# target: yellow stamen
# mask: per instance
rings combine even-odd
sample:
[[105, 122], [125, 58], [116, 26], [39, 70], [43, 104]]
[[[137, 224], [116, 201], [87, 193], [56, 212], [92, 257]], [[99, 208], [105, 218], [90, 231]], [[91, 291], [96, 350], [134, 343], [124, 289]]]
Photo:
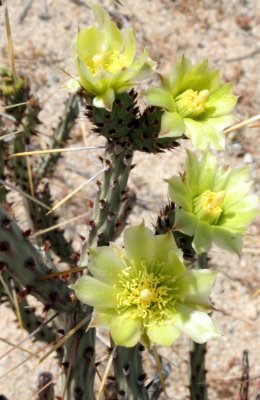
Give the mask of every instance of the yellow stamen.
[[112, 51], [108, 50], [110, 51], [106, 51], [103, 53], [94, 55], [92, 59], [90, 59], [86, 60], [86, 64], [89, 69], [92, 73], [94, 75], [96, 75], [99, 69], [104, 70], [108, 72], [110, 72], [114, 74], [118, 72], [122, 69], [127, 66], [127, 60], [125, 56], [117, 51]]
[[[148, 272], [146, 266], [143, 264], [141, 270], [133, 262], [132, 265], [124, 270], [117, 285], [118, 295], [118, 302], [117, 311], [120, 313], [126, 311], [129, 307], [131, 310], [131, 315], [135, 318], [141, 318], [148, 324], [150, 318], [159, 320], [158, 322], [166, 318], [171, 318], [174, 311], [174, 306], [175, 302], [178, 297], [176, 293], [176, 288], [174, 288], [175, 277], [153, 272]], [[154, 269], [161, 269], [161, 265], [156, 265]]]
[[185, 117], [190, 117], [192, 118], [200, 116], [205, 110], [205, 105], [207, 100], [209, 96], [209, 91], [207, 90], [203, 90], [199, 92], [192, 89], [188, 89], [181, 94], [175, 99], [178, 112]]
[[194, 212], [197, 217], [202, 220], [210, 223], [211, 224], [216, 224], [222, 212], [222, 208], [221, 206], [224, 200], [225, 196], [225, 192], [221, 191], [216, 193], [209, 190], [205, 190], [202, 194], [198, 196], [193, 200]]

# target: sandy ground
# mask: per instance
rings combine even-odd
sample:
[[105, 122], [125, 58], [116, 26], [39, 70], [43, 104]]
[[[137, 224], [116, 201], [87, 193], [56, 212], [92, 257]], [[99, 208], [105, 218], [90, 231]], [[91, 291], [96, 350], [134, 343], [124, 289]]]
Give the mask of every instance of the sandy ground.
[[[259, 113], [260, 98], [258, 69], [260, 58], [259, 38], [260, 4], [257, 0], [196, 0], [142, 0], [124, 0], [124, 8], [116, 6], [115, 1], [100, 1], [118, 18], [122, 17], [125, 24], [130, 23], [135, 27], [140, 49], [145, 45], [150, 48], [151, 57], [158, 62], [160, 71], [166, 71], [183, 53], [196, 62], [206, 57], [212, 66], [221, 68], [223, 79], [234, 83], [234, 92], [240, 96], [236, 112], [237, 120], [244, 119]], [[245, 238], [244, 252], [241, 259], [218, 250], [211, 252], [211, 267], [219, 273], [213, 296], [216, 307], [222, 311], [214, 312], [213, 317], [223, 333], [222, 338], [208, 343], [207, 363], [210, 400], [239, 399], [239, 383], [243, 350], [249, 350], [250, 374], [250, 400], [255, 400], [260, 392], [260, 378], [259, 297], [252, 296], [260, 286], [259, 273], [259, 254], [260, 222], [258, 218], [251, 226]], [[71, 43], [78, 26], [84, 26], [92, 21], [92, 15], [81, 0], [61, 0], [33, 1], [31, 7], [21, 23], [21, 16], [27, 2], [23, 0], [9, 0], [9, 7], [15, 51], [17, 69], [31, 78], [33, 91], [40, 99], [43, 108], [41, 132], [50, 136], [51, 128], [56, 122], [66, 95], [63, 85], [66, 78], [61, 69], [73, 72], [73, 64], [71, 60]], [[130, 180], [130, 186], [138, 192], [138, 203], [131, 218], [131, 222], [138, 222], [142, 217], [152, 226], [160, 208], [167, 200], [167, 189], [162, 180], [181, 170], [185, 154], [183, 148], [160, 156], [137, 154], [135, 161], [137, 165]], [[219, 156], [220, 160], [235, 165], [249, 165], [254, 189], [259, 192], [259, 154], [260, 147], [259, 128], [247, 128], [228, 135], [226, 153]], [[55, 198], [59, 199], [101, 168], [96, 153], [74, 154], [64, 157], [57, 168], [51, 187]], [[0, 392], [12, 400], [29, 400], [34, 398], [38, 373], [44, 370], [51, 370], [57, 378], [59, 373], [54, 360], [49, 359], [39, 367], [35, 367], [36, 361], [33, 357], [0, 381]], [[182, 337], [172, 349], [163, 349], [159, 351], [174, 364], [170, 377], [167, 381], [167, 390], [170, 399], [181, 400], [188, 398], [187, 375], [188, 341]], [[10, 348], [2, 339], [15, 343], [22, 337], [10, 310], [1, 305], [0, 311], [1, 315], [0, 354]], [[86, 200], [94, 197], [94, 184], [77, 195], [68, 205], [60, 210], [61, 219], [84, 213]], [[17, 350], [0, 361], [0, 376], [23, 361], [28, 356], [21, 351]], [[83, 224], [67, 229], [67, 236], [73, 239], [75, 250], [81, 247], [76, 233], [86, 234], [86, 228]], [[1, 12], [0, 28], [1, 48], [1, 62], [6, 62], [7, 56], [3, 17]], [[74, 129], [71, 144], [81, 144], [80, 123]], [[88, 144], [103, 143], [101, 139], [89, 134]], [[26, 344], [26, 348], [34, 351], [43, 345]], [[22, 225], [27, 225], [21, 218]]]

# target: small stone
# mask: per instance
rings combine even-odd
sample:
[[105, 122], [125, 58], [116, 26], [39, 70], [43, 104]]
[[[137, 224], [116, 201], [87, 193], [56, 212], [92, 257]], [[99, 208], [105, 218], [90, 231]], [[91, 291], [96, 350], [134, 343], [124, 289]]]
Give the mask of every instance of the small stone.
[[251, 302], [247, 304], [246, 317], [250, 320], [256, 320], [257, 316], [257, 310], [255, 304], [252, 302]]
[[253, 161], [253, 157], [250, 153], [246, 153], [243, 158], [244, 163], [249, 164], [251, 164]]

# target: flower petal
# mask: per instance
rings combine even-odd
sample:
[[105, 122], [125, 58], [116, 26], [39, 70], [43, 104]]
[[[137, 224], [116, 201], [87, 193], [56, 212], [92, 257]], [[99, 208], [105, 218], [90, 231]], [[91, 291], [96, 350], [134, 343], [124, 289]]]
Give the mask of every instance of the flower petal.
[[103, 30], [105, 38], [105, 42], [107, 42], [107, 48], [111, 50], [121, 51], [123, 44], [123, 40], [122, 35], [120, 31], [116, 25], [110, 18], [109, 14], [107, 13], [103, 7], [98, 4], [90, 4], [91, 9], [93, 10], [98, 20], [101, 29]]
[[126, 228], [124, 232], [124, 240], [125, 250], [127, 255], [130, 260], [133, 260], [138, 263], [139, 262], [146, 261], [148, 265], [155, 259], [154, 238], [153, 232], [144, 226], [144, 223], [141, 223], [140, 225], [132, 227]]
[[92, 94], [98, 94], [103, 91], [101, 90], [103, 89], [99, 81], [96, 80], [92, 74], [80, 59], [78, 58], [76, 62], [77, 71], [79, 76], [79, 81], [81, 85], [87, 91]]
[[173, 236], [171, 232], [170, 231], [165, 234], [157, 235], [156, 234], [153, 238], [153, 244], [155, 255], [156, 261], [160, 262], [158, 263], [166, 262], [168, 259], [169, 252], [172, 251], [178, 252], [179, 250], [177, 246]]
[[174, 251], [172, 251], [168, 253], [168, 259], [166, 263], [164, 265], [162, 270], [162, 274], [169, 275], [174, 277], [183, 276], [186, 272], [186, 268], [182, 262], [180, 258], [182, 256], [177, 255]]
[[113, 88], [117, 90], [119, 90], [126, 82], [134, 80], [136, 81], [139, 79], [137, 78], [142, 79], [141, 74], [138, 78], [138, 76], [142, 71], [143, 68], [145, 70], [145, 74], [151, 75], [152, 71], [151, 67], [148, 61], [149, 61], [148, 56], [148, 51], [146, 48], [143, 53], [138, 57], [137, 57], [129, 68], [127, 68], [118, 74], [113, 81]]
[[134, 31], [132, 28], [130, 28], [122, 31], [122, 33], [124, 37], [125, 46], [123, 51], [122, 54], [126, 59], [127, 61], [127, 66], [130, 66], [133, 62], [135, 57], [136, 51], [136, 43]]
[[224, 214], [222, 219], [218, 221], [218, 226], [219, 226], [228, 230], [230, 229], [231, 231], [239, 233], [244, 234], [247, 228], [259, 212], [255, 209], [251, 210], [250, 209], [241, 211], [240, 207], [237, 207], [237, 210], [231, 211], [231, 210]]
[[185, 135], [190, 138], [194, 146], [198, 149], [203, 150], [207, 150], [209, 147], [218, 150], [224, 150], [225, 146], [225, 139], [224, 135], [222, 131], [216, 128], [207, 121], [196, 121], [190, 118], [185, 118], [184, 121], [186, 128]]
[[182, 209], [177, 209], [175, 212], [175, 229], [186, 234], [190, 236], [193, 236], [195, 232], [196, 226], [198, 222], [197, 218], [191, 213], [187, 212]]
[[100, 312], [94, 311], [92, 315], [91, 323], [91, 327], [105, 327], [109, 328], [111, 321], [116, 314], [116, 312], [112, 313], [113, 312]]
[[189, 60], [189, 59], [184, 56], [183, 56], [180, 61], [175, 64], [170, 73], [169, 76], [168, 80], [172, 95], [174, 97], [179, 93], [181, 89], [180, 89], [183, 83], [185, 76], [192, 66], [190, 61]]
[[185, 164], [185, 181], [187, 188], [191, 194], [192, 199], [193, 198], [199, 194], [201, 193], [198, 190], [199, 173], [198, 172], [200, 168], [200, 164], [199, 161], [194, 153], [190, 151], [187, 151], [187, 156]]
[[237, 96], [232, 95], [232, 85], [230, 84], [224, 84], [226, 85], [222, 85], [210, 94], [209, 98], [206, 105], [207, 109], [209, 108], [208, 115], [210, 115], [210, 117], [217, 117], [231, 113], [235, 106], [237, 102]]
[[217, 171], [217, 166], [218, 166], [216, 157], [215, 157], [208, 151], [203, 154], [203, 155], [199, 163], [200, 167], [198, 173], [199, 177], [198, 178], [198, 194], [200, 194], [207, 190], [214, 190], [214, 184]]
[[210, 117], [204, 122], [207, 122], [211, 127], [217, 131], [217, 132], [222, 131], [226, 128], [230, 126], [234, 123], [235, 119], [233, 115], [223, 115], [225, 116], [214, 117]]
[[172, 201], [178, 205], [185, 209], [185, 211], [192, 211], [192, 201], [191, 196], [184, 181], [181, 177], [177, 176], [175, 176], [167, 180], [169, 187], [169, 195]]
[[111, 88], [109, 88], [106, 92], [101, 95], [95, 97], [93, 101], [93, 105], [98, 108], [104, 108], [110, 111], [112, 110], [113, 103], [115, 99], [115, 94], [113, 89]]
[[243, 240], [241, 235], [233, 232], [224, 228], [216, 226], [214, 226], [213, 231], [213, 235], [212, 239], [217, 246], [226, 250], [235, 252], [238, 256], [240, 256], [242, 251], [243, 244]]
[[129, 316], [122, 314], [123, 315], [112, 317], [109, 328], [112, 338], [116, 345], [127, 347], [132, 347], [136, 345], [140, 339], [142, 330], [142, 324], [140, 320], [136, 320], [129, 318]]
[[76, 295], [81, 302], [94, 307], [115, 308], [117, 304], [116, 292], [114, 288], [92, 277], [88, 276], [84, 276], [80, 278], [75, 284], [71, 286], [73, 290], [75, 290]]
[[97, 279], [103, 282], [108, 284], [116, 282], [118, 276], [125, 267], [124, 263], [122, 261], [119, 256], [112, 247], [106, 246], [101, 246], [103, 247], [93, 248], [90, 249], [91, 261], [88, 267], [92, 275]]
[[181, 277], [176, 281], [176, 287], [178, 287], [178, 294], [184, 296], [184, 305], [196, 310], [207, 311], [212, 309], [212, 305], [209, 298], [212, 288], [216, 278], [216, 272], [215, 272], [206, 269], [202, 270], [194, 270], [188, 271]]
[[183, 118], [176, 112], [166, 112], [162, 115], [161, 126], [161, 130], [159, 136], [160, 137], [178, 137], [183, 135], [185, 131], [185, 126], [183, 120]]
[[91, 59], [94, 55], [99, 54], [102, 50], [104, 43], [105, 35], [101, 31], [94, 27], [90, 27], [82, 30], [77, 34], [75, 44], [76, 42], [76, 52], [80, 59], [84, 62], [85, 62], [89, 59]]
[[205, 222], [199, 221], [197, 224], [195, 232], [194, 239], [192, 244], [194, 249], [198, 254], [202, 253], [207, 252], [210, 250], [212, 244], [213, 236], [213, 227], [207, 223]]
[[175, 102], [170, 92], [162, 88], [154, 87], [152, 87], [146, 91], [145, 96], [147, 98], [150, 105], [161, 107], [167, 110], [168, 111], [175, 111], [176, 107], [175, 106]]
[[210, 340], [220, 336], [220, 332], [219, 331], [214, 324], [210, 316], [203, 312], [197, 311], [192, 310], [184, 306], [180, 305], [175, 306], [177, 312], [174, 318], [174, 322], [175, 326], [192, 338], [195, 342], [200, 343], [204, 343]]
[[179, 329], [175, 327], [172, 323], [169, 322], [168, 324], [160, 325], [158, 325], [158, 323], [153, 325], [149, 325], [146, 331], [147, 334], [152, 343], [156, 343], [160, 345], [167, 346], [171, 346], [173, 342], [177, 340], [181, 333]]

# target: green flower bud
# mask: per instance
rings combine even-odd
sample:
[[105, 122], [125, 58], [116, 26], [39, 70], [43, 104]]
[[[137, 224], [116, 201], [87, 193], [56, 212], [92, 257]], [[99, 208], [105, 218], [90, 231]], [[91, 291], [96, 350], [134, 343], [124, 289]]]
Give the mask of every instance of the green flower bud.
[[90, 249], [90, 257], [89, 270], [93, 276], [85, 276], [80, 278], [73, 287], [77, 296], [82, 302], [94, 307], [93, 326], [107, 326], [115, 343], [120, 346], [131, 347], [141, 340], [145, 343], [155, 343], [167, 346], [171, 345], [179, 336], [182, 331], [187, 334], [195, 341], [201, 343], [220, 335], [208, 314], [212, 309], [209, 297], [216, 275], [213, 271], [205, 270], [187, 271], [180, 258], [180, 252], [170, 232], [163, 235], [154, 236], [151, 231], [142, 224], [136, 227], [126, 228], [124, 235], [124, 248], [120, 248], [113, 245]]
[[250, 187], [248, 180], [248, 168], [238, 168], [234, 169], [218, 167], [216, 158], [208, 152], [205, 152], [200, 160], [196, 158], [194, 153], [188, 151], [188, 155], [185, 166], [185, 172], [182, 177], [175, 176], [167, 180], [169, 187], [169, 194], [171, 199], [177, 206], [175, 216], [175, 221], [176, 229], [190, 236], [194, 236], [193, 247], [197, 253], [206, 252], [210, 249], [213, 243], [220, 247], [240, 254], [242, 249], [242, 236], [246, 231], [247, 227], [258, 213], [257, 209], [259, 205], [257, 196], [249, 193]]
[[226, 127], [232, 124], [234, 120], [231, 114], [238, 98], [232, 94], [232, 89], [230, 84], [220, 84], [219, 71], [210, 71], [207, 61], [203, 61], [197, 65], [193, 66], [187, 58], [183, 57], [173, 68], [167, 76], [161, 76], [161, 86], [149, 88], [145, 95], [151, 105], [162, 107], [165, 111], [162, 117], [160, 137], [177, 137], [183, 134], [190, 139], [196, 148], [205, 150], [209, 147], [220, 150], [223, 150], [225, 146], [225, 139], [223, 131]]

